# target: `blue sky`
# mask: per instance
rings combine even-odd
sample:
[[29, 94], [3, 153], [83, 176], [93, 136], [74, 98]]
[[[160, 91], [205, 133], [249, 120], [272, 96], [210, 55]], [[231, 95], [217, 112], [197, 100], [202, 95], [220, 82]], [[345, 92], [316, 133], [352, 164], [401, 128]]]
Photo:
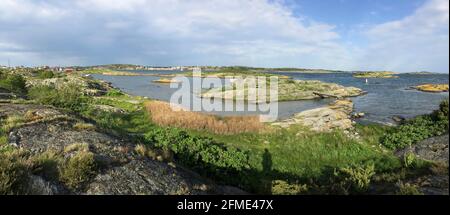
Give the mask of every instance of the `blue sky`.
[[0, 65], [6, 65], [9, 59], [13, 65], [90, 65], [116, 63], [128, 63], [159, 66], [184, 65], [236, 65], [266, 67], [293, 67], [350, 70], [392, 70], [400, 72], [428, 71], [445, 73], [449, 72], [449, 0], [221, 0], [77, 0], [69, 1], [47, 0], [2, 0], [0, 7]]

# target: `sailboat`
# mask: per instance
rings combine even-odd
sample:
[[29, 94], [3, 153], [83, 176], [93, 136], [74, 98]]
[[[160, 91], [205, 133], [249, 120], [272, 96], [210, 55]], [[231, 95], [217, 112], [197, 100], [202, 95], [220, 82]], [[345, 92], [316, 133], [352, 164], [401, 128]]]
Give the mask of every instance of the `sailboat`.
[[365, 82], [367, 85], [368, 83], [368, 79], [366, 77]]

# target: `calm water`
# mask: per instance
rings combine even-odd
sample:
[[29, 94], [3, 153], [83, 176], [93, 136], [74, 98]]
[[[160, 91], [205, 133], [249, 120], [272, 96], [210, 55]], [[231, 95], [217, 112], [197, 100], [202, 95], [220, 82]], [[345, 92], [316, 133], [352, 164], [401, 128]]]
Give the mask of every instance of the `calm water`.
[[[391, 117], [396, 115], [408, 118], [423, 114], [429, 113], [437, 108], [440, 102], [444, 99], [448, 99], [449, 93], [427, 93], [414, 90], [408, 90], [409, 87], [427, 83], [436, 83], [449, 84], [449, 74], [417, 75], [401, 74], [399, 78], [391, 79], [370, 79], [367, 85], [364, 79], [353, 78], [351, 74], [344, 73], [324, 74], [306, 74], [278, 73], [290, 76], [294, 79], [301, 80], [318, 80], [337, 83], [346, 86], [352, 86], [360, 88], [369, 93], [360, 97], [351, 98], [355, 105], [355, 112], [361, 112], [366, 113], [366, 117], [360, 121], [363, 123], [371, 122], [384, 123], [392, 123]], [[112, 76], [94, 75], [92, 77], [110, 82], [115, 86], [130, 94], [135, 95], [144, 96], [158, 100], [169, 101], [171, 96], [178, 89], [172, 89], [167, 85], [154, 83], [151, 81], [160, 79], [160, 77], [148, 76]], [[329, 103], [331, 99], [325, 99], [321, 100], [296, 101], [288, 102], [280, 102], [278, 107], [279, 113], [279, 119], [284, 119], [289, 117], [298, 112], [305, 110], [323, 106]], [[262, 112], [239, 112], [230, 111], [226, 112], [213, 112], [211, 113], [222, 115], [228, 115], [257, 114]], [[164, 74], [175, 73], [171, 71], [159, 71], [154, 73]], [[194, 101], [198, 102], [202, 100], [193, 95]], [[139, 73], [148, 73], [148, 71], [135, 71]]]

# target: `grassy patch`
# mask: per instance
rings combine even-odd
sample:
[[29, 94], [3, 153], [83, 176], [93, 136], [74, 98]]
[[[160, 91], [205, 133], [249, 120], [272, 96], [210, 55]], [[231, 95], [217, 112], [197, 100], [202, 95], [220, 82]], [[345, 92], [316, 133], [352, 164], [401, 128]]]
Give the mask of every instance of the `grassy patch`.
[[79, 122], [77, 123], [72, 127], [75, 129], [79, 131], [94, 131], [96, 129], [95, 125], [88, 123]]
[[[216, 141], [224, 144], [227, 146], [240, 149], [248, 152], [250, 169], [254, 172], [250, 175], [245, 175], [247, 190], [259, 193], [266, 193], [264, 181], [271, 180], [284, 180], [294, 184], [304, 184], [309, 186], [309, 192], [314, 193], [318, 192], [323, 193], [331, 192], [328, 185], [331, 183], [330, 179], [337, 176], [333, 174], [335, 170], [344, 168], [355, 167], [370, 165], [374, 165], [374, 172], [379, 173], [395, 171], [402, 167], [402, 162], [390, 152], [381, 147], [375, 143], [376, 137], [365, 140], [357, 141], [349, 138], [341, 132], [337, 131], [330, 133], [319, 133], [311, 132], [303, 128], [294, 126], [288, 129], [281, 129], [274, 132], [263, 134], [216, 135], [212, 134], [207, 135]], [[322, 185], [328, 188], [321, 188]]]
[[1, 129], [0, 130], [3, 130], [0, 133], [5, 133], [5, 134], [11, 130], [12, 129], [20, 126], [24, 124], [22, 123], [25, 123], [25, 119], [24, 116], [18, 115], [10, 115], [12, 116], [8, 116], [2, 123]]

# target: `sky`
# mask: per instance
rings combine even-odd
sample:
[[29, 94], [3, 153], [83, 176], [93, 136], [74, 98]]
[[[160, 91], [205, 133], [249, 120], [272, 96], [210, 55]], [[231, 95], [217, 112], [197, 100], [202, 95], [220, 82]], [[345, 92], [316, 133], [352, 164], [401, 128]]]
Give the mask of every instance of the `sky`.
[[228, 66], [235, 65], [259, 67], [293, 67], [355, 71], [368, 70], [387, 70], [399, 72], [427, 71], [449, 73], [449, 0], [240, 0], [74, 0], [70, 1], [50, 0], [2, 0], [0, 6], [0, 65], [7, 65], [9, 61], [12, 66], [24, 65], [29, 66], [49, 65], [55, 66], [90, 65], [125, 63], [155, 66], [200, 65]]

